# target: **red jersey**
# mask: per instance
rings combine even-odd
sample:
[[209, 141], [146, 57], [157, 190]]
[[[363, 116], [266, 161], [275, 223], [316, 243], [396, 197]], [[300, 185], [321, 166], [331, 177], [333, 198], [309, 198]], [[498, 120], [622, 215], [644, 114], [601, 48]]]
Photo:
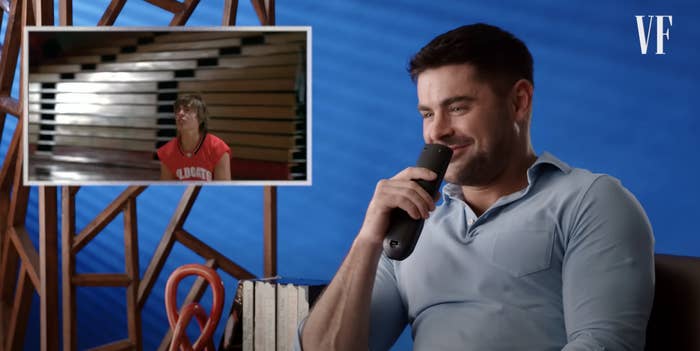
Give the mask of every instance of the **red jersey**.
[[212, 181], [215, 167], [218, 162], [225, 153], [231, 155], [231, 151], [228, 145], [221, 139], [211, 134], [207, 133], [199, 144], [192, 153], [187, 154], [182, 151], [177, 137], [173, 139], [158, 149], [157, 153], [160, 160], [177, 179], [182, 180], [189, 180]]

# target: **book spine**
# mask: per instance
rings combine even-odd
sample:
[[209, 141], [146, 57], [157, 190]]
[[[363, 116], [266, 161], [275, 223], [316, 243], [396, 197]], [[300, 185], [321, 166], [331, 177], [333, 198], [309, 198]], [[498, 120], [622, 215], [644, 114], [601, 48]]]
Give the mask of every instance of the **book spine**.
[[254, 281], [244, 281], [243, 284], [242, 298], [243, 304], [242, 333], [242, 351], [254, 351], [254, 324], [255, 318], [254, 314], [255, 310], [255, 304]]
[[289, 303], [287, 290], [292, 285], [284, 285], [280, 284], [276, 286], [277, 288], [277, 323], [276, 327], [277, 335], [277, 351], [284, 351], [288, 350], [287, 345], [287, 330], [286, 326], [288, 322], [289, 310]]
[[255, 285], [255, 321], [254, 346], [256, 351], [271, 351], [276, 349], [276, 315], [275, 311], [276, 307], [276, 292], [275, 285], [271, 283], [263, 281], [257, 281]]
[[308, 316], [309, 310], [309, 286], [299, 286], [298, 292], [298, 296], [297, 319], [300, 321]]

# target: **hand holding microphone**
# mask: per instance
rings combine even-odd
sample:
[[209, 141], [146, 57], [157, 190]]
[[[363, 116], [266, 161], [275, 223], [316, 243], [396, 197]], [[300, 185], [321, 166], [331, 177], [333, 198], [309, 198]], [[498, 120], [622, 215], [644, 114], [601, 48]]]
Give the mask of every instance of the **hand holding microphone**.
[[[425, 219], [413, 219], [404, 211], [400, 209], [394, 209], [391, 214], [390, 221], [390, 226], [383, 243], [383, 248], [386, 255], [390, 258], [396, 260], [402, 260], [409, 256], [413, 251], [421, 233]], [[420, 179], [414, 181], [433, 198], [436, 196], [443, 178], [452, 156], [452, 150], [448, 147], [438, 144], [426, 144], [417, 161], [416, 166], [428, 169], [434, 172], [438, 176], [434, 179], [429, 181]]]
[[378, 183], [373, 198], [370, 203], [360, 235], [382, 240], [385, 254], [390, 258], [397, 260], [403, 260], [411, 254], [420, 235], [424, 220], [428, 218], [429, 212], [434, 209], [435, 198], [452, 155], [452, 150], [448, 147], [437, 144], [429, 144], [424, 146], [423, 150], [415, 167], [410, 167], [404, 170], [389, 180], [383, 180]]

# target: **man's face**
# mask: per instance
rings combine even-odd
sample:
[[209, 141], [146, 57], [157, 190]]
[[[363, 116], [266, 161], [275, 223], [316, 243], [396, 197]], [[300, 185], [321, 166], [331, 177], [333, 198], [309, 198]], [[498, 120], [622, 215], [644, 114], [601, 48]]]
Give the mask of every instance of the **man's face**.
[[420, 74], [417, 80], [418, 108], [423, 118], [423, 135], [426, 143], [437, 143], [449, 146], [454, 153], [444, 178], [449, 182], [461, 185], [479, 186], [486, 185], [503, 172], [509, 161], [517, 135], [517, 127], [509, 111], [506, 98], [497, 96], [488, 84], [477, 79], [476, 71], [470, 64], [449, 65], [427, 70]]
[[198, 129], [199, 127], [199, 122], [197, 116], [196, 110], [190, 107], [181, 105], [182, 106], [178, 106], [175, 112], [176, 125], [179, 131], [185, 130]]

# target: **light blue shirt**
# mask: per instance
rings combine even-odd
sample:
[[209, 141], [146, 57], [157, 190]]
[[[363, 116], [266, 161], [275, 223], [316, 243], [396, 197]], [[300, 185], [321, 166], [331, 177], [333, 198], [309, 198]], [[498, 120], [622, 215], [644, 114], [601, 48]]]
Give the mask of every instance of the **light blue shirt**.
[[464, 201], [459, 186], [449, 184], [444, 187], [444, 202], [429, 217], [413, 254], [400, 263], [381, 256], [372, 298], [370, 337], [371, 350], [388, 350], [407, 323], [411, 324], [415, 350], [642, 350], [654, 292], [653, 239], [652, 230], [644, 211], [634, 197], [614, 178], [570, 167], [548, 153], [543, 153], [528, 171], [528, 186], [524, 190], [502, 197], [478, 218]]
[[407, 324], [411, 325], [415, 351], [466, 350], [538, 350], [643, 350], [646, 326], [652, 306], [654, 287], [653, 239], [651, 226], [643, 210], [631, 193], [612, 177], [571, 167], [545, 152], [528, 170], [528, 185], [525, 189], [501, 198], [478, 218], [464, 200], [459, 186], [450, 183], [443, 188], [444, 200], [426, 222], [414, 252], [404, 261], [393, 261], [381, 255], [371, 302], [370, 350], [388, 350]]

